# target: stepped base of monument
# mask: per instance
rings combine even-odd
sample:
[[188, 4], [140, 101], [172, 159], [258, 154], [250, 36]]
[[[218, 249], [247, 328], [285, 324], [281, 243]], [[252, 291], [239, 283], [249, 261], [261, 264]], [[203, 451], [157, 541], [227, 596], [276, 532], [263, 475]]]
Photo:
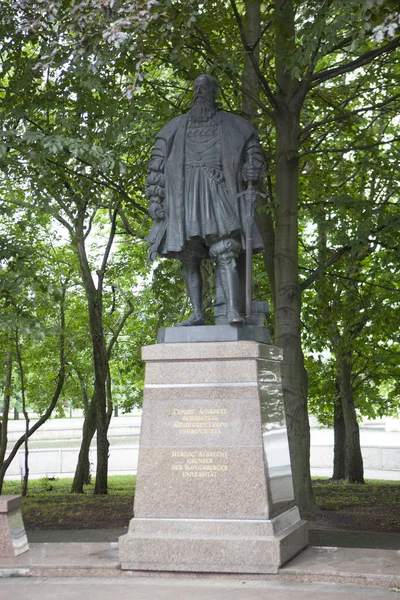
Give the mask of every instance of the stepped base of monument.
[[131, 520], [128, 533], [119, 539], [119, 557], [122, 570], [202, 572], [257, 574], [277, 573], [280, 568], [305, 548], [308, 542], [307, 523], [299, 518], [298, 508], [294, 507], [271, 520], [185, 519], [145, 518], [135, 518]]

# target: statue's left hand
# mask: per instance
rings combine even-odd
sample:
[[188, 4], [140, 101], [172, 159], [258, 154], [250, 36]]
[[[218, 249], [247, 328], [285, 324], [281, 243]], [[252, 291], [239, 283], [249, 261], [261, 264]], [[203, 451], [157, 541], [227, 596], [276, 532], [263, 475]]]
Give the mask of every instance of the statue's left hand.
[[243, 179], [247, 182], [257, 182], [262, 180], [265, 174], [265, 162], [260, 148], [256, 147], [249, 147], [242, 169]]
[[245, 165], [243, 169], [243, 177], [245, 181], [257, 181], [261, 179], [262, 177], [262, 173], [261, 169], [254, 166], [246, 165]]

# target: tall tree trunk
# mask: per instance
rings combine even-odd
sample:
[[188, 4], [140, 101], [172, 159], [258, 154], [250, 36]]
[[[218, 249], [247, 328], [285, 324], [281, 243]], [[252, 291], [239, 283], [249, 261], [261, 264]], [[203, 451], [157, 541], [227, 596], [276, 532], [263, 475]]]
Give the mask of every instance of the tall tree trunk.
[[91, 401], [86, 411], [83, 428], [81, 444], [77, 464], [71, 489], [72, 493], [84, 493], [84, 485], [90, 483], [91, 476], [89, 455], [90, 447], [96, 428], [96, 405], [94, 401]]
[[91, 443], [96, 429], [96, 422], [94, 410], [95, 404], [91, 404], [83, 376], [77, 366], [73, 365], [79, 381], [84, 409], [84, 415], [85, 415], [83, 427], [81, 445], [78, 457], [78, 460], [71, 489], [72, 493], [83, 493], [85, 484], [87, 485], [91, 483], [91, 472], [89, 455]]
[[310, 432], [307, 407], [307, 375], [305, 370], [301, 342], [301, 295], [298, 276], [298, 204], [300, 112], [306, 92], [293, 77], [287, 68], [286, 59], [294, 51], [295, 35], [293, 2], [287, 0], [275, 0], [276, 14], [276, 68], [277, 86], [275, 116], [276, 134], [276, 201], [275, 224], [275, 269], [276, 291], [276, 342], [283, 350], [282, 380], [296, 503], [305, 517], [317, 510], [312, 487], [310, 471]]
[[92, 341], [94, 370], [95, 376], [93, 398], [96, 419], [97, 461], [95, 487], [94, 494], [107, 494], [108, 456], [109, 445], [107, 437], [108, 424], [107, 419], [107, 399], [106, 395], [107, 359], [106, 355], [102, 319], [102, 289], [93, 291], [92, 289], [88, 295], [88, 304], [89, 322]]
[[338, 373], [341, 402], [345, 426], [347, 459], [346, 464], [346, 476], [349, 481], [355, 483], [364, 483], [363, 464], [363, 460], [361, 451], [359, 429], [354, 403], [351, 377], [352, 377], [350, 356], [348, 352], [344, 357], [340, 355], [336, 357]]
[[82, 228], [86, 210], [82, 210], [71, 238], [75, 243], [82, 276], [82, 280], [86, 294], [87, 300], [89, 323], [92, 345], [94, 373], [94, 392], [85, 419], [84, 432], [79, 459], [74, 479], [73, 490], [82, 493], [84, 477], [87, 470], [90, 442], [96, 429], [97, 433], [97, 460], [95, 490], [94, 494], [107, 494], [109, 446], [107, 436], [108, 428], [112, 413], [110, 372], [109, 363], [112, 348], [125, 322], [133, 311], [133, 306], [124, 314], [106, 349], [103, 327], [103, 308], [102, 304], [103, 292], [103, 283], [109, 257], [115, 235], [118, 210], [113, 211], [110, 230], [106, 247], [103, 256], [101, 268], [97, 271], [98, 283], [97, 290], [93, 280], [85, 248], [85, 236]]
[[7, 467], [5, 465], [5, 457], [7, 449], [8, 435], [8, 417], [10, 405], [12, 378], [12, 353], [7, 350], [6, 357], [6, 374], [3, 402], [3, 410], [2, 419], [0, 425], [0, 493], [1, 495], [5, 475]]
[[338, 397], [335, 401], [334, 406], [334, 452], [333, 469], [332, 480], [337, 481], [346, 479], [346, 435], [345, 424], [340, 400], [340, 396], [338, 393]]
[[246, 45], [244, 57], [244, 65], [242, 77], [243, 92], [242, 103], [242, 112], [244, 117], [250, 120], [255, 124], [258, 106], [256, 101], [259, 95], [259, 81], [258, 74], [254, 67], [254, 63], [259, 65], [259, 44], [261, 32], [260, 0], [245, 0], [245, 14], [244, 29], [246, 41]]
[[107, 415], [107, 403], [106, 384], [108, 365], [106, 353], [102, 319], [102, 290], [99, 288], [95, 294], [91, 294], [88, 299], [89, 319], [92, 341], [94, 364], [95, 379], [94, 384], [94, 394], [96, 410], [97, 452], [97, 465], [96, 469], [95, 494], [107, 494], [108, 464], [108, 459], [109, 443], [107, 437], [108, 426]]
[[113, 212], [111, 227], [106, 249], [104, 253], [101, 267], [97, 272], [98, 282], [97, 289], [94, 283], [86, 252], [84, 229], [85, 207], [81, 208], [73, 235], [82, 275], [82, 280], [86, 294], [93, 356], [94, 378], [94, 389], [91, 402], [95, 414], [97, 437], [97, 457], [96, 478], [94, 494], [107, 494], [108, 462], [109, 443], [107, 437], [108, 426], [107, 411], [107, 400], [106, 383], [108, 368], [108, 355], [106, 351], [103, 327], [103, 310], [102, 301], [104, 276], [116, 229], [117, 210]]

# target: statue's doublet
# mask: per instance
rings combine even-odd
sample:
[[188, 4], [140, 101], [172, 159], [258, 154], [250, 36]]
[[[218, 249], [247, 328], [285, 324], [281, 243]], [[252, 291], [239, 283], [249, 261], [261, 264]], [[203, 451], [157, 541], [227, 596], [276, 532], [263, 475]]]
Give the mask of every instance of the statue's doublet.
[[240, 225], [236, 198], [230, 198], [222, 169], [220, 135], [218, 126], [215, 117], [204, 123], [193, 122], [189, 119], [186, 131], [185, 149], [184, 156], [185, 164], [184, 179], [185, 239], [202, 238], [208, 246], [215, 240], [234, 233], [240, 231]]

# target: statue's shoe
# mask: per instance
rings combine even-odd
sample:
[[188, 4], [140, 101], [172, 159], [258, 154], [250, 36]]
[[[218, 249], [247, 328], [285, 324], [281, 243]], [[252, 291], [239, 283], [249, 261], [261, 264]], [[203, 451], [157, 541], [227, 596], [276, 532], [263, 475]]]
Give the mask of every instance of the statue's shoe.
[[174, 324], [174, 328], [175, 327], [200, 326], [205, 325], [205, 319], [200, 315], [192, 315], [192, 316], [180, 323], [178, 323]]
[[228, 309], [227, 315], [228, 323], [231, 324], [236, 325], [240, 325], [245, 323], [245, 318], [241, 317], [238, 311], [234, 309], [230, 309], [229, 311]]

